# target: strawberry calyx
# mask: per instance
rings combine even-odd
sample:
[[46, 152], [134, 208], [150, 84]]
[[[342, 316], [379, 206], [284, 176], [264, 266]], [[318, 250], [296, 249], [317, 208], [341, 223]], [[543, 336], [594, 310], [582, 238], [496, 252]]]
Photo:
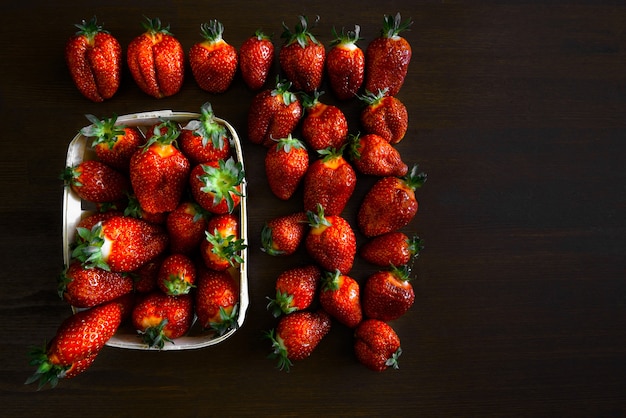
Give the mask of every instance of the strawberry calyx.
[[401, 356], [402, 352], [402, 350], [400, 346], [385, 362], [386, 367], [391, 367], [395, 369], [399, 369], [399, 357]]
[[216, 44], [223, 41], [223, 37], [224, 27], [222, 23], [216, 19], [212, 19], [208, 22], [201, 23], [201, 34], [204, 39], [210, 44]]
[[285, 251], [276, 248], [273, 241], [273, 231], [271, 227], [267, 223], [266, 222], [262, 228], [261, 235], [261, 239], [262, 245], [261, 250], [269, 255], [274, 256], [281, 255], [285, 253]]
[[345, 149], [348, 144], [344, 144], [342, 147], [338, 148], [331, 147], [319, 150], [316, 151], [320, 156], [323, 162], [330, 167], [334, 168], [339, 165], [343, 162], [343, 153]]
[[80, 24], [75, 24], [74, 26], [79, 29], [76, 33], [77, 36], [85, 36], [90, 44], [93, 44], [93, 41], [96, 34], [101, 33], [109, 33], [108, 31], [104, 30], [102, 26], [97, 24], [97, 19], [95, 15], [91, 20], [88, 21], [82, 20]]
[[225, 126], [215, 120], [214, 114], [211, 103], [207, 102], [201, 106], [201, 118], [189, 121], [183, 129], [192, 131], [197, 135], [202, 137], [202, 145], [206, 147], [210, 139], [214, 148], [221, 149], [224, 145], [224, 139], [228, 137], [229, 133]]
[[340, 33], [337, 33], [335, 26], [332, 28], [332, 32], [334, 39], [330, 42], [330, 46], [334, 46], [339, 45], [349, 48], [353, 47], [358, 41], [362, 39], [360, 36], [360, 26], [356, 24], [354, 30], [347, 30], [344, 28], [342, 28]]
[[206, 240], [212, 245], [211, 252], [221, 259], [227, 260], [230, 265], [233, 266], [237, 263], [242, 263], [244, 259], [240, 256], [240, 252], [248, 247], [243, 239], [238, 239], [233, 235], [224, 236], [216, 227], [212, 233], [205, 231]]
[[167, 290], [167, 294], [174, 296], [189, 294], [193, 288], [197, 287], [188, 281], [182, 276], [178, 274], [172, 274], [164, 281], [164, 285]]
[[307, 95], [309, 94], [303, 93], [301, 94], [302, 100], [302, 106], [308, 110], [310, 111], [316, 107], [316, 106], [321, 104], [320, 100], [318, 99], [326, 92], [322, 91], [315, 90], [312, 95]]
[[366, 89], [364, 95], [357, 95], [357, 98], [363, 102], [365, 106], [372, 106], [374, 107], [380, 104], [382, 100], [386, 96], [388, 92], [388, 88], [380, 89], [379, 88], [378, 92], [372, 92]]
[[116, 124], [117, 119], [117, 115], [113, 115], [112, 117], [103, 119], [102, 120], [91, 114], [85, 114], [86, 118], [91, 122], [91, 125], [81, 129], [80, 132], [83, 136], [93, 138], [91, 146], [95, 147], [100, 144], [106, 144], [110, 150], [112, 149], [117, 141], [118, 136], [124, 136], [126, 126]]
[[348, 146], [348, 152], [350, 156], [353, 160], [359, 160], [361, 157], [361, 150], [362, 146], [361, 141], [361, 137], [360, 132], [356, 134], [350, 134], [346, 145]]
[[142, 25], [145, 30], [147, 35], [154, 37], [160, 34], [171, 35], [173, 34], [169, 31], [170, 27], [169, 25], [162, 27], [162, 22], [158, 17], [152, 19], [144, 15], [145, 20], [142, 23]]
[[307, 216], [309, 223], [310, 227], [314, 230], [321, 230], [333, 225], [327, 219], [324, 215], [324, 210], [322, 205], [319, 202], [316, 206], [317, 212], [307, 211]]
[[100, 268], [110, 272], [110, 268], [104, 259], [102, 248], [105, 242], [102, 225], [102, 222], [98, 222], [90, 229], [83, 227], [76, 227], [77, 237], [76, 243], [71, 255], [80, 262], [86, 268]]
[[340, 287], [340, 285], [342, 274], [337, 268], [334, 272], [325, 272], [322, 281], [322, 290], [327, 291], [337, 291]]
[[389, 271], [393, 278], [401, 282], [407, 282], [412, 279], [410, 275], [412, 269], [407, 265], [399, 266], [395, 266], [391, 263]]
[[241, 162], [236, 162], [231, 156], [228, 160], [219, 159], [217, 168], [207, 164], [202, 164], [203, 173], [198, 176], [203, 185], [200, 190], [205, 193], [209, 194], [213, 194], [213, 204], [216, 205], [223, 199], [226, 201], [229, 213], [234, 210], [235, 204], [232, 195], [243, 196], [237, 187], [243, 182], [245, 176]]
[[36, 367], [36, 371], [25, 381], [25, 384], [31, 384], [38, 380], [38, 390], [48, 384], [53, 388], [57, 386], [59, 379], [64, 377], [67, 371], [71, 369], [72, 365], [67, 365], [53, 364], [48, 358], [46, 348], [47, 350], [47, 343], [42, 347], [38, 346], [32, 348], [29, 354], [31, 358], [29, 364]]
[[153, 145], [157, 144], [163, 146], [167, 146], [175, 144], [180, 132], [178, 128], [173, 121], [166, 120], [159, 124], [154, 127], [152, 134], [147, 141], [142, 147], [144, 152], [148, 149]]
[[138, 334], [141, 336], [142, 342], [146, 343], [148, 347], [162, 349], [166, 342], [170, 342], [174, 344], [174, 341], [166, 335], [164, 329], [168, 322], [167, 318], [163, 318], [157, 325], [148, 327], [144, 330], [137, 330]]
[[289, 371], [290, 367], [294, 364], [292, 362], [288, 357], [288, 352], [283, 340], [275, 331], [276, 330], [272, 329], [264, 333], [265, 338], [269, 339], [272, 344], [272, 352], [268, 356], [268, 358], [274, 359], [278, 360], [277, 368], [282, 371], [283, 370]]
[[285, 138], [283, 138], [276, 140], [277, 151], [282, 151], [289, 154], [292, 150], [298, 150], [302, 149], [306, 150], [304, 143], [298, 139], [293, 137], [291, 133]]
[[410, 18], [402, 21], [399, 11], [395, 16], [385, 15], [383, 22], [383, 27], [381, 31], [381, 37], [392, 38], [398, 35], [402, 31], [410, 30], [409, 27], [414, 23]]
[[[284, 30], [280, 37], [286, 40], [285, 45], [290, 45], [296, 42], [303, 48], [304, 48], [311, 43], [319, 45], [320, 43], [309, 30], [308, 17], [301, 15], [298, 18], [300, 23], [297, 23], [293, 32], [289, 28], [283, 21], [282, 25]], [[319, 21], [320, 17], [316, 15], [316, 19], [314, 25]]]
[[294, 306], [293, 301], [294, 295], [283, 291], [277, 290], [275, 299], [269, 298], [271, 297], [266, 297], [269, 301], [266, 308], [276, 319], [283, 314], [288, 314], [297, 311], [298, 307]]
[[290, 81], [285, 80], [281, 80], [279, 76], [277, 76], [275, 88], [271, 92], [271, 96], [280, 96], [282, 99], [285, 106], [288, 106], [298, 100], [298, 98], [296, 94], [290, 91], [292, 84]]
[[271, 40], [271, 36], [265, 34], [262, 30], [263, 29], [257, 29], [255, 32], [254, 37], [259, 41]]
[[417, 258], [419, 255], [420, 251], [424, 249], [423, 240], [418, 236], [416, 235], [407, 239], [408, 249], [411, 256], [411, 258]]
[[232, 329], [237, 329], [239, 325], [237, 321], [239, 306], [237, 302], [233, 307], [230, 313], [222, 306], [220, 306], [219, 311], [219, 321], [213, 321], [209, 322], [209, 328], [213, 330], [220, 336], [225, 334]]
[[407, 174], [406, 176], [400, 178], [403, 183], [409, 188], [415, 190], [423, 186], [427, 179], [427, 175], [423, 172], [418, 172], [418, 164], [415, 164]]

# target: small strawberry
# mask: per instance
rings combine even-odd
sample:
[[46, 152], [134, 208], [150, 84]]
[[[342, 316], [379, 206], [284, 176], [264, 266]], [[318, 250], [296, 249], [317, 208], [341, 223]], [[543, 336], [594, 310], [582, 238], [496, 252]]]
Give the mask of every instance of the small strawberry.
[[273, 139], [280, 138], [284, 138], [293, 132], [302, 117], [303, 111], [302, 105], [296, 94], [290, 91], [292, 83], [277, 79], [275, 88], [263, 90], [255, 95], [248, 110], [247, 123], [248, 139], [255, 144], [260, 144], [270, 148], [274, 143]]
[[357, 171], [362, 174], [384, 177], [389, 176], [402, 176], [406, 175], [408, 171], [408, 167], [402, 159], [400, 152], [386, 140], [378, 135], [374, 134], [362, 135], [350, 135], [349, 146], [349, 150], [350, 160]]
[[231, 84], [236, 72], [238, 63], [238, 55], [236, 49], [223, 39], [224, 26], [220, 21], [213, 19], [206, 23], [201, 23], [201, 34], [204, 40], [193, 45], [189, 51], [188, 56], [193, 75], [198, 85], [207, 92], [216, 94], [225, 92]]
[[300, 184], [302, 179], [306, 173], [309, 166], [309, 157], [308, 152], [304, 143], [290, 135], [285, 138], [276, 140], [274, 146], [268, 149], [264, 160], [266, 176], [270, 189], [275, 196], [282, 200], [288, 200], [293, 195]]
[[410, 238], [402, 232], [398, 231], [393, 231], [373, 238], [362, 245], [360, 249], [360, 256], [370, 263], [380, 266], [391, 266], [389, 265], [400, 266], [407, 265], [416, 257], [423, 248], [423, 242], [417, 235]]
[[330, 331], [331, 325], [331, 320], [328, 314], [321, 310], [316, 312], [300, 311], [287, 315], [281, 317], [276, 328], [271, 330], [264, 335], [272, 342], [272, 352], [269, 357], [278, 359], [278, 363], [277, 367], [281, 370], [289, 371], [294, 361], [302, 360], [309, 357], [324, 337]]
[[67, 267], [63, 271], [59, 277], [57, 290], [60, 297], [71, 305], [77, 308], [89, 308], [109, 302], [125, 294], [132, 292], [134, 287], [132, 278], [126, 274], [107, 271], [99, 268], [87, 268], [81, 265], [81, 263], [74, 261]]
[[310, 256], [324, 269], [330, 271], [338, 270], [343, 274], [347, 274], [352, 268], [356, 251], [356, 239], [353, 231], [349, 223], [343, 217], [336, 215], [324, 215], [324, 209], [319, 205], [316, 213], [309, 211], [308, 213], [310, 228], [309, 232], [305, 239], [305, 246]]
[[202, 328], [214, 330], [218, 335], [222, 335], [233, 329], [238, 328], [239, 286], [228, 271], [221, 271], [221, 272], [200, 268], [198, 274], [197, 287], [195, 293], [195, 312], [199, 323]]
[[170, 239], [170, 252], [175, 253], [189, 254], [197, 248], [205, 237], [205, 232], [207, 223], [204, 211], [199, 205], [191, 201], [182, 201], [176, 209], [168, 214], [165, 225]]
[[123, 199], [130, 188], [130, 184], [127, 177], [118, 171], [103, 163], [97, 160], [85, 160], [72, 167], [67, 167], [61, 176], [64, 181], [81, 199], [95, 203], [114, 202]]
[[231, 136], [229, 131], [226, 126], [215, 119], [211, 103], [207, 102], [201, 106], [201, 115], [199, 119], [194, 119], [188, 122], [182, 130], [178, 140], [180, 148], [193, 165], [204, 163], [215, 160], [225, 159], [229, 156], [231, 151], [230, 146]]
[[187, 333], [191, 326], [193, 318], [193, 300], [190, 294], [186, 294], [175, 296], [167, 295], [161, 292], [153, 292], [139, 298], [132, 311], [132, 324], [144, 343], [149, 347], [162, 349], [167, 341], [173, 343], [175, 339], [181, 337]]
[[348, 161], [342, 156], [343, 148], [338, 150], [332, 149], [328, 149], [317, 151], [321, 158], [312, 162], [303, 180], [303, 198], [305, 211], [313, 211], [317, 209], [317, 204], [321, 205], [327, 215], [339, 215], [344, 209], [353, 193], [356, 186], [357, 176], [355, 171]]
[[270, 37], [266, 35], [259, 29], [254, 35], [245, 40], [239, 49], [239, 66], [243, 80], [251, 90], [259, 90], [264, 86], [270, 71], [274, 57], [274, 46]]
[[425, 173], [417, 173], [418, 168], [416, 164], [407, 175], [401, 178], [392, 176], [380, 178], [368, 191], [358, 210], [357, 217], [358, 227], [366, 237], [376, 236], [402, 228], [412, 221], [418, 211], [418, 203], [415, 197], [415, 190], [423, 185], [427, 178]]
[[407, 40], [398, 34], [406, 30], [413, 24], [412, 19], [402, 20], [399, 12], [394, 16], [384, 15], [383, 26], [380, 36], [370, 42], [365, 53], [365, 88], [372, 92], [387, 89], [390, 96], [396, 96], [403, 84], [407, 73], [412, 53], [411, 47]]
[[304, 238], [308, 229], [308, 218], [306, 212], [297, 212], [291, 214], [277, 217], [272, 219], [264, 224], [261, 233], [262, 251], [272, 256], [292, 255], [297, 250]]
[[65, 49], [65, 59], [73, 81], [80, 92], [87, 98], [95, 102], [101, 102], [112, 97], [118, 90], [121, 80], [122, 58], [122, 49], [118, 40], [101, 26], [97, 24], [96, 17], [88, 22], [83, 20], [81, 24], [74, 25], [80, 30], [67, 41]]
[[204, 209], [209, 212], [215, 214], [220, 214], [231, 213], [240, 203], [242, 195], [242, 184], [245, 180], [245, 176], [242, 164], [230, 157], [226, 160], [219, 160], [197, 165], [193, 168], [189, 177], [189, 181], [192, 195], [197, 203]]
[[324, 93], [315, 91], [312, 96], [305, 95], [303, 101], [303, 105], [305, 109], [305, 116], [301, 125], [302, 135], [304, 140], [310, 148], [317, 151], [329, 148], [340, 149], [344, 144], [348, 136], [348, 123], [343, 111], [336, 106], [320, 102], [319, 97]]
[[366, 317], [383, 321], [389, 321], [397, 319], [406, 313], [414, 303], [415, 297], [414, 290], [410, 282], [409, 270], [406, 266], [400, 267], [391, 266], [388, 270], [379, 271], [372, 274], [366, 280], [363, 290], [362, 305], [364, 313]]
[[308, 265], [307, 266], [291, 268], [280, 273], [276, 280], [275, 287], [276, 292], [274, 300], [268, 297], [269, 302], [266, 308], [271, 312], [274, 317], [278, 317], [283, 314], [289, 314], [297, 311], [301, 311], [310, 307], [316, 297], [318, 287], [321, 277], [321, 271], [316, 265]]
[[355, 332], [354, 351], [359, 362], [374, 371], [383, 371], [390, 367], [398, 370], [398, 359], [402, 352], [400, 344], [400, 340], [398, 336], [391, 326], [382, 321], [371, 319], [366, 319], [356, 328]]
[[195, 287], [196, 275], [196, 269], [192, 260], [187, 256], [183, 254], [171, 254], [162, 261], [157, 277], [157, 287], [166, 294], [172, 296], [176, 296], [190, 293], [191, 289]]
[[347, 100], [355, 97], [363, 84], [365, 60], [363, 50], [355, 44], [359, 41], [360, 25], [355, 25], [354, 31], [346, 31], [343, 29], [338, 35], [333, 27], [333, 32], [334, 38], [332, 42], [326, 58], [326, 71], [331, 89], [335, 96], [340, 100]]
[[147, 17], [143, 25], [145, 32], [133, 39], [129, 44], [127, 50], [127, 63], [133, 78], [141, 90], [147, 94], [156, 98], [171, 96], [179, 92], [183, 84], [185, 55], [182, 46], [169, 30], [169, 26], [162, 28], [160, 18], [151, 19]]
[[295, 27], [295, 31], [291, 31], [283, 21], [283, 25], [284, 30], [280, 38], [285, 39], [285, 43], [281, 46], [279, 53], [279, 63], [288, 80], [292, 82], [295, 89], [310, 93], [318, 89], [321, 85], [324, 71], [325, 53], [325, 48], [315, 37], [310, 31], [307, 17], [300, 15], [299, 22]]
[[346, 326], [352, 328], [356, 327], [362, 321], [362, 311], [360, 301], [360, 290], [358, 282], [352, 277], [342, 274], [337, 270], [334, 272], [325, 272], [323, 276], [319, 299], [321, 307], [332, 317]]
[[218, 271], [223, 271], [243, 261], [241, 253], [247, 246], [244, 240], [239, 238], [239, 222], [235, 216], [227, 213], [214, 216], [208, 222], [205, 240], [202, 241], [200, 247], [201, 256], [207, 268]]
[[408, 128], [408, 113], [406, 107], [402, 101], [396, 97], [385, 95], [385, 90], [379, 90], [377, 94], [368, 91], [360, 98], [365, 105], [360, 115], [361, 124], [366, 132], [379, 135], [391, 144], [395, 144], [399, 142], [404, 138]]

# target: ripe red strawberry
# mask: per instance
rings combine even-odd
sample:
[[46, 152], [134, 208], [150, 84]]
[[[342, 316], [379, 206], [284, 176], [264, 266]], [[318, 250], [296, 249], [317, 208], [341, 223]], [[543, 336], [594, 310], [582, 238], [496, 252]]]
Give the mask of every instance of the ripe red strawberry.
[[180, 148], [193, 165], [221, 159], [226, 159], [230, 154], [230, 134], [227, 128], [215, 119], [211, 103], [207, 102], [201, 106], [201, 114], [200, 118], [189, 121], [181, 131], [178, 141]]
[[183, 153], [176, 147], [175, 142], [179, 133], [175, 128], [164, 135], [160, 135], [155, 132], [144, 146], [133, 154], [130, 164], [130, 179], [135, 195], [144, 211], [151, 213], [171, 212], [178, 206], [187, 183], [190, 170], [190, 163]]
[[169, 25], [162, 28], [160, 18], [151, 19], [146, 17], [146, 21], [142, 23], [145, 31], [130, 42], [127, 49], [127, 63], [133, 78], [141, 90], [147, 94], [156, 98], [161, 98], [173, 95], [180, 91], [184, 77], [184, 65], [185, 55], [181, 44], [169, 30]]
[[189, 177], [189, 181], [192, 195], [197, 203], [204, 209], [209, 212], [215, 214], [219, 214], [232, 213], [235, 208], [240, 204], [242, 193], [242, 185], [245, 176], [242, 164], [230, 157], [226, 160], [219, 160], [197, 165], [193, 168]]
[[276, 328], [266, 333], [266, 337], [272, 342], [272, 352], [269, 357], [278, 359], [278, 363], [277, 367], [281, 370], [289, 371], [294, 361], [302, 360], [309, 357], [324, 337], [330, 331], [331, 325], [331, 320], [328, 314], [321, 310], [316, 312], [300, 311], [287, 315], [281, 317]]
[[282, 272], [277, 278], [275, 284], [275, 299], [268, 298], [269, 302], [266, 308], [272, 313], [274, 317], [278, 317], [283, 314], [288, 314], [309, 308], [315, 299], [318, 287], [321, 277], [321, 270], [315, 265], [307, 265], [307, 266], [291, 268]]
[[[309, 30], [309, 25], [307, 17], [300, 15], [299, 22], [295, 27], [295, 32], [291, 31], [283, 21], [283, 25], [284, 30], [280, 37], [285, 39], [285, 43], [281, 46], [279, 53], [279, 63], [288, 80], [292, 82], [295, 89], [310, 93], [318, 89], [321, 85], [324, 71], [325, 53], [325, 48], [315, 37]], [[316, 22], [320, 19], [318, 15]]]
[[270, 189], [275, 196], [282, 200], [288, 200], [293, 195], [300, 184], [302, 179], [306, 173], [309, 166], [309, 157], [308, 152], [304, 143], [290, 135], [285, 138], [278, 139], [273, 147], [268, 149], [264, 160], [266, 176]]
[[195, 311], [198, 321], [202, 328], [214, 330], [219, 335], [226, 334], [229, 330], [238, 328], [239, 286], [228, 271], [221, 271], [221, 272], [200, 268], [198, 272], [198, 276], [197, 287], [195, 293]]
[[149, 347], [162, 349], [166, 342], [170, 342], [186, 334], [191, 326], [193, 318], [193, 300], [190, 294], [186, 294], [175, 296], [167, 295], [161, 292], [153, 292], [139, 298], [132, 311], [132, 323], [137, 332], [141, 337], [143, 342]]
[[328, 149], [317, 151], [321, 158], [312, 162], [304, 178], [303, 185], [304, 194], [303, 198], [305, 211], [316, 211], [319, 203], [327, 215], [339, 215], [344, 209], [353, 193], [356, 186], [357, 176], [353, 168], [343, 156], [343, 148], [338, 150]]
[[199, 205], [194, 202], [188, 201], [182, 201], [176, 209], [168, 214], [165, 225], [170, 239], [170, 252], [175, 253], [189, 254], [197, 248], [205, 237], [205, 232], [207, 224], [206, 218], [203, 210]]
[[321, 289], [319, 299], [321, 307], [331, 316], [341, 323], [351, 328], [355, 327], [362, 321], [362, 311], [360, 301], [360, 290], [358, 282], [353, 278], [337, 271], [333, 272], [325, 272], [323, 276]]
[[201, 34], [204, 39], [200, 42], [193, 45], [189, 51], [188, 57], [194, 78], [199, 86], [204, 90], [210, 93], [222, 93], [226, 91], [231, 84], [237, 69], [238, 61], [238, 55], [235, 47], [227, 43], [223, 38], [224, 27], [222, 23], [216, 19], [212, 19], [207, 23], [201, 23]]
[[191, 289], [195, 287], [196, 277], [196, 268], [192, 260], [187, 256], [183, 254], [171, 254], [162, 261], [157, 277], [157, 287], [167, 295], [176, 296], [190, 293]]
[[353, 231], [349, 223], [343, 218], [337, 215], [324, 215], [324, 210], [319, 204], [316, 213], [308, 211], [310, 226], [309, 232], [305, 240], [305, 246], [310, 256], [324, 269], [330, 271], [338, 270], [343, 274], [347, 274], [352, 268], [356, 251], [356, 239]]
[[391, 144], [395, 144], [401, 141], [404, 137], [408, 128], [408, 113], [406, 108], [402, 101], [395, 97], [391, 96], [386, 96], [384, 90], [380, 90], [377, 94], [367, 91], [365, 95], [360, 97], [365, 106], [361, 112], [360, 119], [362, 126], [367, 133], [377, 134], [386, 140]]
[[200, 249], [202, 258], [207, 268], [218, 271], [223, 271], [242, 262], [241, 251], [247, 248], [244, 240], [239, 238], [239, 223], [236, 217], [232, 214], [227, 213], [214, 216], [213, 218], [209, 219], [205, 239], [201, 242]]
[[387, 270], [375, 272], [368, 277], [364, 285], [362, 301], [363, 312], [366, 317], [383, 321], [389, 321], [397, 319], [406, 313], [414, 303], [415, 297], [414, 290], [410, 282], [409, 270], [406, 266], [400, 267], [396, 267], [392, 266]]
[[338, 35], [333, 27], [333, 32], [334, 38], [332, 42], [326, 58], [326, 71], [331, 89], [335, 96], [340, 100], [347, 100], [355, 97], [362, 85], [364, 80], [364, 63], [365, 59], [363, 50], [356, 44], [360, 38], [360, 25], [355, 25], [354, 31], [346, 31], [343, 29]]
[[87, 201], [99, 203], [108, 202], [114, 202], [123, 199], [130, 188], [130, 184], [127, 177], [121, 173], [107, 165], [97, 160], [85, 160], [72, 167], [67, 167], [61, 176], [65, 183], [82, 199]]
[[362, 136], [357, 134], [350, 137], [349, 144], [350, 144], [349, 151], [350, 159], [355, 169], [361, 174], [385, 177], [388, 176], [402, 176], [406, 175], [408, 171], [408, 167], [404, 162], [399, 151], [386, 140], [380, 136], [375, 134], [367, 134]]
[[270, 71], [274, 57], [274, 46], [270, 37], [266, 35], [259, 29], [255, 34], [244, 41], [239, 50], [239, 66], [243, 80], [251, 90], [259, 90], [264, 86]]
[[53, 387], [58, 384], [59, 379], [73, 377], [85, 371], [90, 365], [109, 339], [115, 334], [122, 320], [123, 307], [118, 301], [114, 301], [89, 309], [80, 311], [64, 320], [58, 328], [54, 337], [46, 346], [34, 349], [31, 353], [32, 359], [30, 364], [37, 367], [36, 372], [24, 383], [29, 384], [39, 380], [39, 389], [48, 383]]
[[402, 232], [398, 231], [394, 231], [373, 238], [362, 245], [360, 249], [360, 253], [361, 257], [370, 263], [380, 266], [391, 266], [389, 265], [400, 266], [407, 265], [416, 257], [423, 248], [423, 242], [417, 235], [410, 238]]
[[315, 92], [311, 96], [305, 95], [303, 101], [303, 105], [305, 109], [305, 116], [302, 122], [302, 136], [304, 140], [310, 148], [317, 151], [329, 148], [340, 149], [345, 143], [348, 136], [348, 124], [345, 116], [341, 109], [333, 105], [320, 102], [319, 98], [323, 93]]
[[418, 211], [418, 203], [415, 197], [415, 190], [423, 185], [426, 180], [426, 174], [417, 172], [419, 166], [415, 165], [407, 175], [401, 178], [392, 176], [382, 178], [375, 183], [367, 193], [358, 210], [357, 219], [358, 225], [362, 233], [368, 237], [376, 236], [402, 228], [412, 221]]
[[308, 229], [308, 218], [306, 212], [297, 212], [291, 214], [277, 217], [272, 219], [264, 224], [261, 233], [262, 251], [273, 256], [291, 255], [297, 250], [304, 238]]
[[65, 59], [73, 81], [80, 92], [87, 98], [95, 102], [101, 102], [112, 97], [117, 91], [120, 85], [122, 62], [122, 49], [117, 39], [99, 25], [95, 17], [88, 22], [83, 20], [81, 24], [74, 25], [80, 30], [66, 42]]
[[78, 237], [77, 244], [72, 253], [72, 257], [77, 259], [87, 267], [96, 267], [117, 272], [129, 272], [135, 270], [164, 251], [168, 243], [168, 237], [164, 230], [160, 227], [138, 219], [122, 216], [115, 216], [97, 223], [91, 230], [84, 228], [77, 228]]
[[289, 82], [277, 79], [276, 85], [274, 89], [267, 89], [260, 92], [253, 98], [248, 112], [247, 123], [248, 138], [252, 143], [260, 144], [270, 148], [274, 143], [273, 139], [280, 138], [285, 138], [294, 131], [302, 116], [303, 110], [302, 105], [296, 94], [290, 91], [292, 84]]
[[407, 40], [398, 34], [407, 29], [414, 23], [409, 18], [403, 22], [399, 12], [394, 17], [385, 15], [380, 36], [369, 43], [365, 55], [365, 88], [372, 92], [387, 89], [390, 96], [396, 96], [403, 84], [407, 73], [412, 53], [411, 47]]
[[121, 296], [133, 291], [134, 286], [132, 278], [126, 274], [107, 271], [99, 268], [86, 268], [79, 262], [74, 261], [67, 267], [64, 270], [59, 277], [57, 289], [60, 297], [71, 305], [77, 308], [89, 308], [109, 302]]
[[358, 361], [370, 369], [376, 371], [383, 371], [390, 367], [398, 370], [398, 359], [402, 352], [400, 344], [400, 340], [398, 336], [391, 326], [382, 321], [371, 319], [366, 319], [359, 325], [355, 331], [354, 350]]

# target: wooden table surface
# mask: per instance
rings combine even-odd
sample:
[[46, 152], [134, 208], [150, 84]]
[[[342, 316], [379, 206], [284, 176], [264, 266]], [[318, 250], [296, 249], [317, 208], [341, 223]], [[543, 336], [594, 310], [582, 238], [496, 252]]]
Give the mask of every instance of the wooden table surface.
[[[122, 417], [155, 416], [332, 416], [621, 417], [626, 415], [626, 259], [626, 4], [614, 1], [497, 2], [331, 1], [270, 2], [116, 1], [22, 1], [0, 5], [1, 88], [0, 219], [2, 265], [0, 300], [0, 400], [4, 416]], [[375, 373], [358, 364], [353, 354], [351, 330], [336, 324], [309, 359], [296, 363], [289, 374], [277, 370], [261, 333], [276, 324], [264, 307], [278, 273], [306, 259], [305, 253], [281, 261], [260, 252], [260, 228], [267, 219], [297, 209], [300, 201], [280, 202], [270, 194], [264, 175], [264, 150], [246, 140], [246, 114], [253, 94], [238, 77], [226, 93], [214, 96], [200, 90], [188, 71], [181, 92], [159, 101], [139, 91], [125, 66], [121, 88], [112, 100], [98, 104], [84, 99], [73, 86], [63, 56], [65, 40], [75, 32], [74, 24], [94, 16], [126, 46], [141, 30], [142, 15], [162, 18], [187, 50], [200, 39], [199, 24], [217, 17], [225, 26], [225, 40], [237, 47], [258, 28], [263, 28], [279, 47], [282, 21], [293, 27], [299, 14], [321, 17], [314, 33], [328, 46], [332, 27], [360, 25], [363, 48], [379, 33], [383, 15], [397, 13], [415, 22], [406, 36], [414, 51], [405, 85], [398, 96], [407, 106], [410, 120], [407, 136], [397, 147], [407, 163], [418, 163], [429, 179], [418, 193], [420, 212], [404, 232], [421, 235], [426, 246], [414, 269], [415, 304], [408, 314], [392, 323], [402, 341], [401, 369]], [[194, 111], [210, 100], [217, 115], [231, 122], [242, 136], [249, 187], [249, 287], [251, 302], [244, 326], [221, 345], [183, 352], [145, 352], [106, 347], [88, 372], [49, 391], [22, 384], [32, 372], [27, 355], [28, 348], [49, 339], [70, 310], [56, 295], [55, 281], [62, 268], [62, 170], [69, 141], [86, 122], [86, 112], [102, 116], [166, 109]], [[362, 177], [344, 215], [351, 220], [373, 179]], [[340, 103], [349, 119], [351, 133], [359, 131], [357, 102]], [[362, 282], [374, 268], [358, 259], [351, 275]]]

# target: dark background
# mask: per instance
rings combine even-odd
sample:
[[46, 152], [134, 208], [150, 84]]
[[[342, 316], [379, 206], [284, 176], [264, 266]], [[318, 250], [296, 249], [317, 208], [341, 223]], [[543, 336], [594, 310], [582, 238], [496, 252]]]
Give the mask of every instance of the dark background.
[[[0, 393], [3, 415], [10, 416], [282, 416], [480, 416], [621, 417], [626, 415], [626, 189], [626, 120], [626, 5], [620, 1], [377, 2], [349, 1], [228, 1], [21, 1], [0, 5], [2, 63], [0, 67], [0, 222], [2, 259], [0, 297]], [[73, 86], [63, 58], [64, 45], [77, 23], [94, 15], [126, 46], [141, 30], [142, 15], [162, 18], [187, 50], [200, 39], [199, 24], [217, 17], [225, 26], [225, 40], [237, 47], [259, 27], [272, 34], [278, 48], [283, 21], [293, 28], [299, 14], [321, 17], [315, 32], [328, 47], [332, 27], [360, 25], [363, 49], [379, 32], [383, 15], [399, 13], [415, 22], [405, 35], [413, 47], [413, 57], [405, 85], [398, 96], [409, 108], [409, 131], [398, 147], [407, 163], [418, 163], [429, 178], [418, 194], [421, 210], [404, 232], [421, 235], [427, 245], [414, 268], [415, 305], [406, 316], [393, 322], [404, 349], [399, 369], [374, 374], [354, 359], [351, 331], [337, 324], [309, 359], [296, 364], [289, 374], [276, 370], [260, 333], [276, 324], [264, 307], [277, 273], [306, 259], [303, 253], [288, 259], [276, 260], [260, 252], [259, 232], [264, 221], [299, 207], [298, 199], [283, 204], [271, 195], [264, 179], [263, 149], [246, 141], [246, 116], [252, 95], [239, 77], [224, 95], [209, 95], [198, 88], [189, 71], [180, 94], [157, 101], [141, 92], [124, 69], [122, 86], [113, 99], [100, 105], [84, 99]], [[217, 115], [233, 123], [242, 138], [249, 183], [249, 285], [251, 304], [244, 326], [222, 345], [186, 352], [144, 352], [106, 347], [88, 372], [49, 391], [22, 384], [32, 372], [26, 352], [50, 337], [70, 310], [55, 294], [55, 280], [62, 267], [62, 185], [59, 179], [69, 141], [86, 122], [85, 112], [103, 116], [166, 109], [196, 112], [204, 101], [211, 101]], [[351, 220], [373, 178], [362, 178], [344, 216]], [[358, 132], [358, 102], [342, 103], [352, 133]], [[358, 260], [351, 274], [361, 282], [374, 268]]]

